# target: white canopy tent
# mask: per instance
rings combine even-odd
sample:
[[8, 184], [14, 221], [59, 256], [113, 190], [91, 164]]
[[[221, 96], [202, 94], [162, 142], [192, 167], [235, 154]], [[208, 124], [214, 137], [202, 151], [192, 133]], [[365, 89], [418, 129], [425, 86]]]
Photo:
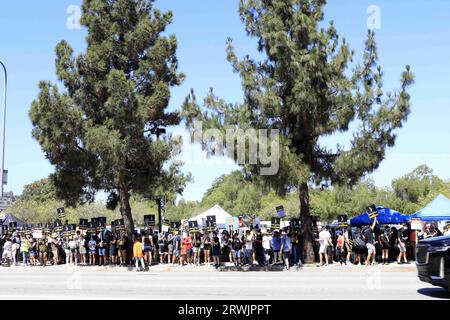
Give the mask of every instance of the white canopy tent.
[[206, 220], [208, 216], [216, 216], [216, 221], [218, 229], [219, 228], [225, 228], [226, 224], [228, 223], [229, 219], [233, 217], [232, 215], [227, 212], [221, 207], [217, 204], [208, 210], [196, 216], [189, 219], [189, 221], [194, 221], [194, 220], [198, 221], [199, 228], [200, 227], [202, 227], [205, 223]]

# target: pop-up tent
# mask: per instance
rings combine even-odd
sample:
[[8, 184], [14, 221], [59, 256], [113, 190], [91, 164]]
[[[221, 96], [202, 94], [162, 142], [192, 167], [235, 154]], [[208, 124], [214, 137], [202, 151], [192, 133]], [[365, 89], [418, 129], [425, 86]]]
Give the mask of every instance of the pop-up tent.
[[14, 222], [16, 223], [18, 228], [19, 228], [27, 224], [13, 215], [9, 214], [5, 214], [0, 217], [1, 220], [0, 221], [3, 220], [1, 224], [6, 225], [4, 226], [9, 226], [9, 223]]
[[[381, 206], [377, 206], [377, 208], [379, 215], [377, 219], [380, 224], [399, 224], [407, 222], [410, 220], [410, 217], [397, 211], [387, 208]], [[368, 225], [372, 224], [374, 220], [370, 219], [369, 214], [365, 213], [359, 216], [355, 217], [350, 220], [350, 226], [359, 226]]]
[[199, 227], [203, 226], [208, 216], [216, 216], [216, 223], [219, 229], [220, 228], [225, 228], [226, 225], [228, 220], [233, 217], [232, 215], [228, 213], [222, 208], [218, 205], [217, 204], [205, 212], [204, 212], [199, 215], [196, 216], [189, 219], [190, 221], [197, 220], [198, 222]]
[[415, 218], [419, 218], [423, 221], [443, 221], [450, 220], [450, 199], [441, 194], [439, 194], [434, 200], [429, 203], [426, 207], [411, 216]]

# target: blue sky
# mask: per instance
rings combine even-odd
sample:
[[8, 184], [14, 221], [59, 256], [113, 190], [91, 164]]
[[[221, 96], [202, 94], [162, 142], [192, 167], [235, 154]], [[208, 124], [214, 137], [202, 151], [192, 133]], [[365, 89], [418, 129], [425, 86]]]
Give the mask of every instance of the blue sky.
[[[368, 5], [377, 5], [381, 10], [381, 30], [376, 30], [381, 64], [385, 72], [385, 89], [394, 89], [398, 87], [401, 72], [406, 64], [410, 65], [416, 76], [416, 82], [411, 91], [412, 99], [412, 113], [404, 127], [399, 131], [396, 146], [388, 151], [386, 158], [378, 170], [371, 175], [378, 186], [389, 186], [392, 179], [410, 171], [420, 164], [429, 164], [441, 178], [450, 179], [450, 78], [450, 2], [445, 0], [357, 0], [333, 0], [326, 8], [326, 20], [334, 20], [340, 35], [345, 37], [356, 51], [355, 60], [359, 61], [367, 29], [366, 22], [369, 17], [367, 11]], [[5, 168], [9, 170], [9, 182], [6, 188], [20, 194], [24, 185], [49, 175], [52, 169], [36, 141], [31, 138], [31, 124], [28, 117], [29, 106], [37, 94], [37, 85], [40, 80], [55, 81], [54, 58], [54, 49], [58, 41], [65, 39], [78, 51], [84, 50], [85, 30], [70, 30], [66, 24], [68, 17], [67, 8], [71, 5], [81, 5], [81, 0], [55, 0], [25, 1], [6, 1], [0, 8], [0, 60], [7, 65], [9, 72], [9, 95]], [[191, 88], [195, 89], [198, 97], [203, 97], [209, 87], [214, 87], [218, 95], [231, 102], [240, 101], [242, 97], [239, 76], [233, 73], [225, 57], [225, 41], [227, 37], [233, 37], [238, 56], [255, 53], [255, 40], [247, 38], [237, 13], [238, 0], [158, 0], [155, 5], [162, 10], [171, 9], [174, 13], [174, 22], [167, 31], [178, 35], [180, 70], [186, 74], [187, 78], [183, 85], [172, 91], [171, 109], [178, 109]], [[186, 164], [185, 169], [193, 174], [195, 182], [188, 185], [183, 198], [190, 200], [199, 200], [215, 178], [237, 168], [231, 161], [223, 160], [220, 165], [215, 161], [205, 159], [199, 163]], [[328, 143], [340, 141], [346, 136], [329, 138]], [[196, 154], [202, 152], [198, 146], [188, 150]]]

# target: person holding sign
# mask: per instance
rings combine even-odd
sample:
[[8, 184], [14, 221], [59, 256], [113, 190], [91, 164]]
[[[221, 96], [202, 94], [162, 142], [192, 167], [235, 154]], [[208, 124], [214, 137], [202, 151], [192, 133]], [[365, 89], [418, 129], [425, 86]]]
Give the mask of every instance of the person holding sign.
[[363, 233], [365, 241], [366, 241], [366, 245], [368, 253], [366, 261], [366, 266], [368, 266], [374, 264], [376, 251], [375, 246], [376, 241], [375, 240], [375, 236], [374, 231], [376, 226], [378, 222], [376, 215], [373, 222], [371, 226], [365, 228]]

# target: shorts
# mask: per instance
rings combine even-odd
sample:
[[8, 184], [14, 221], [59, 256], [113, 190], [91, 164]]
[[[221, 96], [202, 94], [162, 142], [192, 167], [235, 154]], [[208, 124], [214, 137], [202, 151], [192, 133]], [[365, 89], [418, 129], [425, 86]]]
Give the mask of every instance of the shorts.
[[148, 246], [144, 246], [144, 252], [152, 252], [153, 250], [152, 246], [150, 245], [146, 245]]
[[176, 257], [180, 257], [181, 254], [180, 250], [173, 250], [173, 255]]
[[171, 256], [173, 253], [173, 246], [174, 245], [170, 244], [168, 246], [168, 252]]
[[99, 248], [98, 251], [99, 252], [99, 256], [105, 256], [106, 254], [106, 249], [104, 248]]
[[398, 247], [400, 251], [400, 253], [404, 253], [406, 252], [406, 248], [405, 244], [398, 244]]
[[160, 247], [159, 249], [159, 253], [162, 254], [167, 254], [168, 253], [167, 248], [168, 247], [163, 246], [165, 247]]
[[233, 257], [238, 258], [242, 257], [241, 256], [241, 250], [232, 250]]
[[117, 251], [115, 247], [113, 246], [111, 246], [109, 252], [110, 250], [110, 256], [115, 256], [117, 255]]
[[284, 252], [283, 253], [284, 259], [288, 259], [289, 261], [290, 256], [290, 252], [288, 251]]
[[194, 253], [196, 253], [200, 252], [200, 248], [198, 247], [194, 247], [193, 250]]
[[366, 244], [366, 245], [368, 252], [368, 254], [372, 254], [375, 253], [376, 250], [374, 245], [369, 243]]
[[32, 250], [29, 252], [29, 254], [31, 257], [35, 257], [36, 255], [36, 251]]
[[192, 257], [193, 253], [193, 249], [191, 248], [189, 249], [187, 249], [186, 252], [187, 257]]
[[327, 254], [328, 245], [326, 244], [321, 244], [319, 249], [319, 253], [323, 254]]
[[79, 248], [79, 253], [82, 254], [86, 254], [86, 248], [83, 246]]
[[96, 253], [96, 249], [89, 249], [89, 254], [95, 254]]

